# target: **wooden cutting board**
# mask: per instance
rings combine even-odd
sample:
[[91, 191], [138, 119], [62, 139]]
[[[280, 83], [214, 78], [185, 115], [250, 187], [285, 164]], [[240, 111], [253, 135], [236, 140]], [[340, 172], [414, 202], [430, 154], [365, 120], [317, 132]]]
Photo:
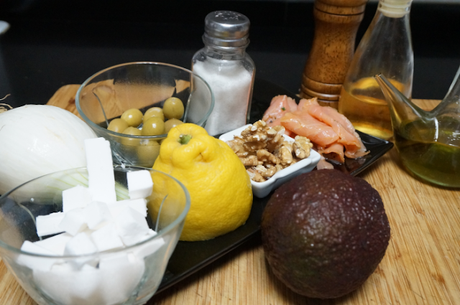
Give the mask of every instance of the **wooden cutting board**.
[[[131, 84], [128, 86], [118, 84], [116, 91], [111, 89], [114, 87], [112, 81], [107, 80], [85, 87], [86, 91], [82, 91], [82, 98], [93, 98], [92, 106], [99, 108], [99, 103], [96, 102], [94, 95], [97, 94], [106, 114], [108, 118], [119, 117], [122, 113], [124, 108], [121, 101], [130, 100], [130, 107], [137, 108], [141, 108], [164, 100], [173, 95], [175, 89], [179, 94], [190, 86], [190, 82], [182, 80], [175, 81], [177, 85], [168, 87], [164, 86], [147, 85], [137, 85]], [[46, 104], [59, 107], [69, 111], [81, 118], [76, 108], [75, 101], [76, 94], [81, 85], [75, 84], [71, 84], [60, 87]], [[101, 117], [95, 119], [101, 121], [105, 118]]]
[[[224, 304], [233, 305], [237, 304], [316, 305], [410, 305], [414, 304], [433, 305], [460, 305], [460, 190], [450, 190], [432, 186], [419, 181], [411, 176], [401, 167], [397, 152], [394, 148], [360, 176], [370, 183], [381, 194], [390, 223], [392, 236], [385, 256], [374, 273], [358, 290], [344, 297], [332, 300], [321, 300], [311, 299], [295, 294], [275, 278], [265, 262], [263, 250], [257, 238], [251, 241], [170, 288], [152, 298], [147, 304], [153, 305]], [[0, 261], [0, 305], [36, 305], [23, 290], [7, 270], [4, 264]], [[75, 113], [75, 109], [72, 100], [79, 85], [70, 85], [60, 88], [47, 104], [59, 106]], [[433, 108], [437, 101], [416, 100], [420, 106], [427, 109]]]
[[66, 85], [59, 88], [50, 99], [46, 104], [59, 107], [67, 110], [73, 113], [81, 118], [76, 108], [75, 101], [75, 97], [80, 85], [74, 84], [69, 84], [71, 85]]

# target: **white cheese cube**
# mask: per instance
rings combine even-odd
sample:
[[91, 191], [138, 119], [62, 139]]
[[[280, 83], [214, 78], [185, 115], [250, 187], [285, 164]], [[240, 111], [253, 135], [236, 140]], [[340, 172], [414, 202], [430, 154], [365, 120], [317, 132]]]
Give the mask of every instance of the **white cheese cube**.
[[65, 213], [71, 210], [79, 208], [83, 208], [91, 202], [92, 200], [91, 194], [88, 188], [80, 185], [76, 185], [78, 186], [73, 187], [62, 192], [63, 204], [63, 212]]
[[124, 244], [128, 246], [132, 245], [140, 241], [149, 231], [148, 224], [144, 216], [143, 217], [140, 213], [129, 207], [124, 207], [121, 211], [114, 219], [117, 227], [117, 231]]
[[[85, 232], [81, 232], [76, 235], [69, 240], [66, 245], [64, 251], [64, 255], [79, 255], [92, 254], [97, 252], [97, 246], [93, 243], [91, 239]], [[80, 269], [84, 264], [88, 264], [94, 266], [98, 263], [90, 256], [86, 257], [84, 256], [79, 258], [75, 258], [70, 261], [76, 269]]]
[[[17, 263], [28, 267], [32, 269], [45, 270], [50, 270], [53, 264], [55, 264], [58, 260], [57, 258], [55, 259], [47, 257], [32, 256], [25, 254], [20, 254], [17, 258]], [[22, 251], [31, 253], [35, 254], [48, 255], [57, 255], [54, 253], [36, 244], [29, 241], [24, 241], [21, 247]]]
[[44, 236], [55, 234], [63, 232], [63, 230], [59, 228], [59, 224], [62, 220], [65, 214], [61, 212], [56, 212], [46, 215], [41, 215], [36, 217], [36, 225], [37, 235], [41, 237]]
[[87, 265], [82, 266], [81, 270], [75, 270], [70, 264], [54, 265], [51, 271], [44, 272], [38, 270], [34, 270], [33, 277], [36, 286], [53, 300], [57, 304], [106, 304], [100, 292], [100, 288], [103, 281], [100, 270]]
[[84, 209], [86, 220], [87, 225], [90, 230], [95, 230], [109, 222], [113, 220], [112, 215], [109, 209], [107, 204], [102, 202], [92, 202]]
[[110, 223], [91, 233], [91, 237], [96, 246], [99, 251], [103, 251], [120, 248], [124, 248], [124, 245], [117, 233], [115, 225], [112, 223]]
[[87, 164], [89, 185], [89, 189], [92, 195], [93, 200], [107, 203], [116, 201], [115, 183], [113, 167], [112, 155], [109, 142], [103, 138], [92, 138], [90, 139], [85, 139], [85, 148]]
[[58, 226], [61, 230], [66, 232], [71, 235], [74, 236], [83, 231], [87, 228], [86, 214], [84, 209], [80, 208], [78, 209], [73, 209], [63, 214], [65, 215], [61, 222], [60, 222]]
[[96, 253], [97, 249], [95, 245], [92, 241], [90, 237], [84, 232], [82, 232], [73, 237], [67, 242], [64, 252], [65, 255], [82, 255]]
[[131, 199], [121, 200], [114, 203], [108, 204], [109, 209], [113, 217], [114, 217], [120, 213], [125, 207], [129, 207], [135, 210], [141, 214], [145, 217], [147, 216], [147, 200], [143, 198], [138, 198], [140, 199]]
[[34, 244], [39, 246], [58, 255], [63, 255], [66, 244], [72, 237], [72, 235], [66, 233], [62, 233], [39, 241], [34, 242]]
[[152, 192], [153, 184], [152, 178], [149, 171], [145, 170], [139, 170], [137, 171], [131, 171], [127, 173], [127, 180], [129, 195], [131, 199], [144, 198], [150, 196]]
[[99, 269], [102, 275], [103, 282], [101, 283], [100, 290], [101, 295], [103, 296], [105, 300], [104, 304], [119, 304], [123, 303], [127, 300], [141, 280], [145, 270], [145, 264], [143, 260], [136, 259], [132, 254], [121, 253], [102, 257], [99, 265]]
[[[165, 246], [165, 240], [162, 238], [158, 238], [156, 239], [148, 242], [144, 244], [138, 246], [134, 249], [133, 250], [133, 254], [140, 259], [142, 259], [154, 253], [160, 249], [164, 244]], [[149, 231], [139, 242], [147, 239], [157, 234], [155, 231], [150, 229]]]

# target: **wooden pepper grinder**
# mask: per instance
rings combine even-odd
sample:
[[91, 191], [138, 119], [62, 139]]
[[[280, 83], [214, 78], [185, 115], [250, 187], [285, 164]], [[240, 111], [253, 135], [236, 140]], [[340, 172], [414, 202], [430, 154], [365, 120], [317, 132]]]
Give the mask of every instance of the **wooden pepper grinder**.
[[363, 17], [367, 0], [315, 0], [314, 7], [315, 28], [313, 42], [303, 73], [300, 96], [303, 98], [308, 98], [317, 97], [320, 104], [338, 108], [338, 102], [342, 85], [353, 56], [355, 47], [356, 34]]

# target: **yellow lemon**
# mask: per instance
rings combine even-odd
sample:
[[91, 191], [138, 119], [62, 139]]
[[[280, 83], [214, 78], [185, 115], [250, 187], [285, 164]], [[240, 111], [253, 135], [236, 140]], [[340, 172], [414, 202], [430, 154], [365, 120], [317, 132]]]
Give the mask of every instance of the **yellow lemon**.
[[[168, 174], [179, 180], [189, 190], [191, 201], [191, 206], [184, 225], [180, 240], [191, 241], [208, 240], [234, 230], [245, 223], [250, 213], [253, 197], [250, 179], [242, 163], [230, 147], [226, 143], [207, 134], [205, 129], [194, 124], [186, 123], [172, 128], [167, 137], [162, 143], [159, 155], [152, 168]], [[153, 177], [154, 183], [153, 195], [149, 203], [149, 211], [156, 218], [161, 205], [160, 217], [168, 214], [168, 205], [161, 206], [162, 200], [166, 198], [171, 202], [177, 194], [169, 185]]]

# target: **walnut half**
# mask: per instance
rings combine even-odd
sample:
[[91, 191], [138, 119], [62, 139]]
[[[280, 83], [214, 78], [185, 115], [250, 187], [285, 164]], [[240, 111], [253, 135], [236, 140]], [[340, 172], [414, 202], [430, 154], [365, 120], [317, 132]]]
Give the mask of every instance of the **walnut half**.
[[297, 135], [293, 142], [285, 140], [284, 135], [285, 130], [283, 126], [269, 127], [261, 120], [248, 127], [238, 136], [234, 136], [234, 139], [227, 142], [232, 149], [237, 155], [245, 166], [252, 181], [261, 182], [268, 180], [277, 172], [303, 159], [307, 158], [313, 145], [308, 138]]
[[310, 156], [310, 152], [313, 145], [309, 139], [305, 137], [301, 136], [296, 136], [293, 145], [295, 156], [300, 159], [308, 158]]

